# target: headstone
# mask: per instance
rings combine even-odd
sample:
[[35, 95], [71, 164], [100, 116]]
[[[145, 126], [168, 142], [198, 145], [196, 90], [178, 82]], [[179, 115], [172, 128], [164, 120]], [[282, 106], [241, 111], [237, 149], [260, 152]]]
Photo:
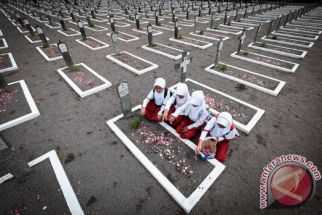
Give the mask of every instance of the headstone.
[[186, 13], [186, 20], [189, 20], [189, 8], [188, 6]]
[[236, 11], [236, 15], [235, 16], [234, 21], [237, 21], [239, 9], [240, 9], [239, 7]]
[[227, 9], [224, 16], [224, 20], [223, 24], [226, 25], [227, 17]]
[[52, 26], [52, 22], [50, 14], [51, 13], [50, 10], [47, 10], [46, 12], [46, 16], [50, 26], [51, 24]]
[[259, 32], [262, 26], [262, 23], [260, 23], [257, 28], [254, 39], [254, 44], [256, 42], [258, 35]]
[[64, 21], [61, 15], [58, 15], [58, 19], [62, 27], [63, 31], [67, 31]]
[[49, 45], [46, 37], [41, 27], [39, 26], [34, 27], [36, 28], [37, 33], [41, 40], [43, 44], [44, 49], [45, 48], [50, 46]]
[[115, 25], [114, 17], [112, 16], [110, 16], [109, 19], [111, 26], [111, 28], [112, 32], [116, 32]]
[[275, 22], [275, 18], [273, 18], [273, 19], [270, 23], [269, 28], [268, 28], [266, 36], [268, 37], [268, 36], [270, 32], [274, 22]]
[[94, 8], [91, 8], [91, 15], [93, 19], [96, 19], [95, 12], [94, 13]]
[[32, 37], [33, 35], [34, 37], [34, 32], [29, 22], [25, 17], [23, 20], [23, 22], [24, 24], [28, 30]]
[[277, 25], [276, 30], [279, 28], [282, 21], [284, 17], [284, 15], [282, 15], [279, 19], [279, 21]]
[[176, 18], [176, 14], [175, 16], [176, 10], [173, 10], [172, 13], [172, 21], [173, 23]]
[[154, 45], [153, 44], [153, 36], [152, 32], [153, 34], [153, 29], [151, 24], [149, 23], [147, 26], [148, 40], [149, 47], [150, 46]]
[[87, 11], [86, 10], [86, 14], [85, 12], [87, 21], [89, 27], [94, 27], [94, 25], [91, 21], [91, 19]]
[[111, 35], [112, 42], [114, 51], [114, 53], [118, 53], [117, 45], [118, 39], [118, 37], [116, 33], [114, 32], [112, 32]]
[[241, 50], [243, 44], [246, 37], [245, 28], [244, 28], [242, 32], [238, 38], [239, 42], [239, 44], [237, 50], [237, 55], [241, 54], [240, 53], [240, 49]]
[[137, 29], [140, 30], [140, 22], [139, 18], [140, 18], [138, 14], [135, 14], [136, 26]]
[[122, 111], [124, 116], [124, 118], [128, 118], [128, 117], [132, 116], [132, 109], [131, 111], [132, 106], [129, 91], [128, 83], [127, 81], [123, 81], [119, 83], [117, 87], [117, 92], [120, 99]]
[[194, 32], [196, 32], [197, 26], [197, 16], [195, 16], [194, 21]]
[[83, 22], [80, 20], [79, 21], [78, 19], [77, 24], [81, 33], [82, 39], [84, 40], [88, 39], [87, 38], [85, 31]]
[[284, 22], [284, 25], [283, 26], [285, 27], [289, 18], [290, 14], [291, 13], [289, 13], [286, 18]]
[[214, 64], [214, 66], [217, 66], [219, 61], [220, 55], [220, 53], [223, 48], [223, 42], [222, 38], [221, 38], [218, 43], [217, 48], [216, 56]]
[[155, 14], [155, 24], [156, 26], [160, 26], [159, 21], [158, 15], [156, 11]]
[[176, 40], [178, 38], [179, 34], [178, 29], [178, 25], [177, 20], [175, 20], [174, 25], [174, 33]]
[[76, 20], [72, 9], [71, 8], [70, 15], [71, 17], [73, 22], [76, 22]]
[[245, 10], [243, 18], [245, 19], [247, 15], [247, 9], [248, 7], [246, 5]]
[[175, 64], [175, 70], [179, 70], [181, 67], [181, 82], [184, 83], [185, 83], [186, 77], [188, 63], [189, 65], [192, 61], [192, 55], [191, 57], [190, 52], [185, 51], [182, 53], [182, 57], [181, 62]]
[[62, 55], [65, 62], [68, 67], [73, 66], [74, 64], [71, 57], [67, 47], [66, 43], [59, 41], [57, 45], [58, 48]]

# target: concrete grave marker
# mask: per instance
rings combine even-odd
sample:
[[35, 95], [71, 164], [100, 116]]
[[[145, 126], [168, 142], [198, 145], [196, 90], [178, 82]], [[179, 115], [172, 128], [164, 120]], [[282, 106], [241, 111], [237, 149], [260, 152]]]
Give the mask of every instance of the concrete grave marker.
[[215, 60], [214, 66], [217, 66], [219, 61], [220, 55], [220, 53], [223, 48], [223, 39], [220, 39], [217, 46], [217, 50]]
[[118, 53], [117, 47], [118, 37], [116, 33], [112, 33], [111, 36], [113, 46], [114, 52], [114, 53]]
[[132, 109], [131, 111], [132, 106], [130, 97], [128, 83], [127, 81], [122, 81], [124, 82], [120, 82], [117, 87], [117, 91], [121, 104], [122, 111], [125, 118], [132, 116]]
[[238, 37], [239, 43], [237, 50], [237, 55], [241, 54], [240, 53], [240, 49], [241, 50], [243, 44], [246, 37], [245, 29], [244, 27], [242, 34]]
[[46, 37], [41, 27], [40, 26], [36, 26], [36, 30], [38, 34], [38, 35], [40, 38], [43, 44], [44, 49], [45, 48], [49, 47], [49, 45]]
[[74, 64], [71, 57], [67, 47], [66, 43], [59, 41], [57, 45], [59, 50], [62, 54], [63, 58], [65, 62], [68, 67], [73, 66]]
[[184, 83], [185, 83], [186, 79], [187, 68], [188, 64], [190, 64], [192, 61], [192, 55], [191, 57], [190, 52], [185, 51], [182, 53], [182, 57], [181, 62], [175, 64], [175, 70], [179, 70], [181, 67], [181, 82]]
[[81, 33], [82, 39], [85, 40], [87, 39], [85, 31], [83, 22], [80, 20], [79, 21], [78, 19], [77, 24]]

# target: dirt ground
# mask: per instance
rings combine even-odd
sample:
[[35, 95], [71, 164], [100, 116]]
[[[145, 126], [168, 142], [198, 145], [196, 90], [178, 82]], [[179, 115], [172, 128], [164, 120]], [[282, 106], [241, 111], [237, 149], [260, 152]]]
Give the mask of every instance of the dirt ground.
[[[10, 210], [21, 204], [35, 201], [36, 195], [23, 195], [20, 199], [12, 193], [17, 180], [27, 177], [25, 182], [19, 185], [19, 192], [15, 195], [22, 195], [41, 178], [49, 183], [38, 183], [41, 187], [40, 192], [46, 193], [53, 191], [45, 203], [49, 206], [43, 214], [63, 214], [67, 204], [60, 204], [62, 196], [57, 190], [57, 183], [44, 164], [38, 164], [42, 171], [27, 170], [21, 166], [51, 150], [56, 150], [85, 214], [184, 214], [183, 210], [131, 153], [106, 125], [106, 121], [121, 113], [119, 100], [114, 87], [108, 89], [81, 99], [58, 74], [56, 70], [65, 66], [63, 59], [48, 63], [35, 48], [38, 44], [30, 44], [2, 13], [0, 13], [0, 27], [9, 45], [9, 49], [1, 49], [0, 53], [12, 52], [19, 67], [19, 71], [5, 78], [9, 82], [25, 80], [41, 114], [37, 118], [1, 132], [4, 137], [11, 145], [14, 151], [4, 151], [0, 153], [0, 174], [12, 173], [16, 178], [0, 186], [0, 214], [10, 214]], [[211, 47], [205, 50], [201, 50], [169, 41], [174, 32], [163, 30], [163, 35], [154, 36], [154, 41], [177, 48], [191, 51], [194, 61], [189, 65], [187, 77], [233, 96], [265, 110], [264, 115], [249, 134], [241, 133], [241, 137], [229, 145], [229, 157], [224, 171], [189, 214], [322, 214], [322, 184], [318, 180], [314, 198], [302, 207], [290, 210], [278, 207], [259, 210], [259, 190], [262, 168], [278, 156], [285, 154], [298, 154], [304, 156], [322, 170], [322, 129], [322, 75], [321, 71], [322, 65], [321, 57], [322, 45], [321, 37], [317, 40], [304, 59], [300, 60], [279, 56], [265, 52], [252, 50], [254, 52], [276, 57], [301, 64], [294, 74], [290, 74], [229, 57], [237, 49], [237, 36], [229, 35], [230, 39], [225, 42], [221, 61], [285, 81], [286, 85], [277, 97], [271, 96], [249, 87], [242, 91], [236, 89], [237, 83], [208, 73], [203, 69], [213, 63], [216, 47]], [[75, 64], [82, 62], [110, 81], [115, 87], [120, 79], [129, 81], [132, 102], [135, 106], [140, 103], [151, 89], [154, 79], [159, 76], [166, 78], [168, 87], [180, 81], [180, 74], [174, 70], [174, 62], [167, 58], [142, 49], [141, 46], [147, 44], [147, 35], [132, 31], [136, 24], [132, 22], [130, 27], [116, 29], [123, 32], [138, 36], [140, 40], [128, 43], [119, 41], [118, 48], [137, 55], [158, 64], [159, 68], [139, 76], [113, 63], [104, 57], [114, 52], [110, 37], [106, 36], [107, 31], [97, 32], [85, 29], [87, 34], [111, 45], [105, 49], [93, 51], [76, 42], [81, 36], [67, 37], [41, 24], [50, 43], [56, 43], [61, 39], [67, 43]], [[247, 31], [246, 45], [252, 42], [255, 30]], [[179, 33], [186, 37], [193, 27], [182, 27]], [[269, 24], [265, 24], [259, 36], [264, 36]], [[77, 26], [66, 22], [66, 26], [77, 30]], [[40, 23], [28, 18], [33, 26]], [[110, 28], [106, 23], [97, 23], [98, 25]], [[41, 214], [41, 209], [33, 209]], [[53, 201], [60, 202], [52, 205]]]

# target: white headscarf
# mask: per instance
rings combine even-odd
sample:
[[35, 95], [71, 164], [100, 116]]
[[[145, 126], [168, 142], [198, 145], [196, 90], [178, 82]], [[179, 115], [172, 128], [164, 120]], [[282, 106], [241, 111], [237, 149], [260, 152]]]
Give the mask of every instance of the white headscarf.
[[[189, 101], [190, 102], [189, 107], [189, 111], [188, 115], [191, 120], [196, 121], [199, 117], [200, 113], [205, 107], [205, 100], [204, 95], [202, 91], [194, 91], [191, 95], [191, 97]], [[192, 106], [194, 105], [198, 105], [196, 107]]]
[[[221, 112], [217, 117], [217, 119], [215, 125], [211, 131], [210, 134], [214, 137], [221, 137], [225, 135], [227, 135], [226, 138], [229, 139], [233, 139], [238, 133], [236, 129], [235, 128], [231, 130], [231, 127], [233, 123], [233, 119], [231, 114], [227, 112]], [[217, 125], [219, 124], [226, 127], [222, 128], [221, 128]]]
[[[179, 83], [176, 88], [176, 103], [179, 107], [183, 105], [190, 97], [189, 90], [188, 91], [188, 86], [184, 83]], [[183, 96], [185, 97], [183, 98], [179, 98], [178, 95]]]
[[163, 91], [159, 93], [155, 90], [154, 91], [154, 101], [156, 105], [161, 106], [163, 104], [164, 98], [164, 90], [166, 86], [166, 80], [160, 77], [155, 80], [154, 87], [158, 86], [159, 87], [163, 88]]

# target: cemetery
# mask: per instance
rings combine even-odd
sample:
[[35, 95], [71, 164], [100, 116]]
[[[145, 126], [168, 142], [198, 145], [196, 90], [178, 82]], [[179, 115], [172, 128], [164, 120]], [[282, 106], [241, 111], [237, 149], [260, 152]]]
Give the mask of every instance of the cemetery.
[[[0, 214], [74, 214], [259, 214], [267, 212], [271, 214], [321, 214], [321, 183], [315, 181], [310, 197], [297, 204], [281, 205], [283, 195], [299, 200], [294, 193], [301, 184], [302, 178], [288, 179], [287, 190], [279, 189], [280, 199], [267, 191], [269, 208], [260, 210], [262, 170], [276, 157], [289, 154], [301, 155], [315, 163], [317, 168], [322, 167], [321, 147], [322, 129], [322, 83], [321, 62], [322, 1], [196, 0], [0, 0]], [[267, 186], [274, 190], [272, 175]]]

